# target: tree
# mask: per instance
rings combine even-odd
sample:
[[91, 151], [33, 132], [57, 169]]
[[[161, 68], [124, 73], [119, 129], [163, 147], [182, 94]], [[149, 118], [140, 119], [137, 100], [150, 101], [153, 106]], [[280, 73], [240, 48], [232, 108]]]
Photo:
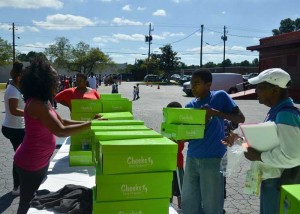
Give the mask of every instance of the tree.
[[0, 36], [0, 65], [3, 65], [11, 62], [13, 58], [13, 52], [12, 45], [7, 42], [9, 41], [3, 40]]
[[17, 60], [24, 62], [29, 62], [31, 59], [36, 58], [40, 58], [44, 60], [47, 60], [47, 58], [45, 54], [41, 52], [37, 52], [31, 51], [26, 54], [20, 54], [16, 56]]
[[180, 58], [180, 57], [175, 56], [177, 55], [177, 52], [174, 52], [171, 45], [166, 45], [160, 48], [160, 49], [162, 53], [160, 56], [160, 62], [159, 60], [160, 65], [160, 69], [164, 72], [165, 76], [169, 79], [168, 77], [170, 77], [172, 72], [175, 71], [178, 66]]
[[46, 49], [45, 53], [53, 59], [54, 65], [60, 68], [64, 68], [69, 71], [73, 71], [83, 73], [89, 75], [93, 71], [102, 67], [107, 64], [113, 64], [111, 59], [106, 55], [98, 48], [92, 48], [87, 44], [81, 40], [74, 48], [70, 43], [68, 39], [64, 37], [60, 37], [56, 39], [55, 44], [51, 45]]
[[56, 67], [59, 68], [68, 68], [69, 66], [70, 58], [71, 56], [72, 46], [70, 43], [69, 39], [68, 39], [64, 37], [59, 37], [55, 39], [55, 44], [51, 45], [50, 44], [48, 49], [47, 47], [45, 50], [45, 55], [50, 57], [50, 61], [53, 61]]
[[240, 65], [241, 66], [249, 67], [250, 66], [250, 62], [246, 60], [245, 60], [241, 62]]
[[256, 58], [252, 61], [252, 65], [255, 66], [259, 66], [259, 62], [258, 58]]
[[300, 18], [298, 18], [294, 21], [295, 27], [295, 31], [300, 30]]
[[285, 33], [292, 32], [300, 29], [300, 18], [297, 18], [295, 21], [289, 18], [287, 18], [282, 20], [281, 20], [280, 24], [279, 29], [274, 29], [272, 30], [273, 36], [279, 35]]
[[211, 68], [216, 67], [216, 64], [213, 62], [208, 62], [202, 66], [205, 68]]

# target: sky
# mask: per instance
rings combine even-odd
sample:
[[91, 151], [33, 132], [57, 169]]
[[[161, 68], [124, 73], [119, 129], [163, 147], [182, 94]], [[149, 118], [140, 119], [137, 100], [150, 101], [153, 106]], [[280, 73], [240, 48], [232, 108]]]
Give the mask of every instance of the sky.
[[145, 39], [145, 35], [151, 34], [153, 39], [150, 46], [150, 53], [160, 54], [160, 47], [170, 44], [182, 62], [188, 65], [200, 65], [201, 24], [203, 27], [203, 35], [202, 64], [209, 62], [221, 63], [223, 59], [224, 42], [221, 38], [224, 34], [224, 25], [227, 38], [225, 45], [225, 58], [235, 62], [250, 61], [258, 57], [258, 52], [246, 51], [246, 47], [259, 44], [259, 39], [272, 36], [272, 29], [279, 28], [281, 19], [290, 18], [294, 20], [300, 17], [300, 0], [294, 0], [168, 0], [0, 0], [0, 37], [12, 44], [12, 23], [15, 23], [15, 36], [16, 52], [21, 53], [28, 53], [29, 51], [42, 52], [50, 45], [55, 43], [55, 39], [59, 37], [66, 37], [74, 47], [81, 41], [93, 47], [97, 47], [106, 54], [115, 62], [132, 64], [139, 59], [144, 59], [148, 57], [149, 46]]

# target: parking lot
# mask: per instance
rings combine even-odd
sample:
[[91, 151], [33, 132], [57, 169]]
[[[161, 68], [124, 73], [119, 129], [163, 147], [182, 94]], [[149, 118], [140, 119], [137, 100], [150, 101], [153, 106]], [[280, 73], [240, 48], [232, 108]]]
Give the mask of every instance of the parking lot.
[[[162, 108], [172, 101], [179, 101], [183, 106], [193, 98], [186, 96], [181, 87], [175, 85], [169, 86], [163, 86], [153, 85], [140, 84], [140, 99], [136, 101], [133, 101], [133, 112], [135, 119], [143, 120], [147, 126], [159, 132], [162, 119]], [[243, 194], [244, 176], [245, 171], [249, 166], [249, 161], [243, 161], [240, 166], [237, 174], [227, 179], [227, 197], [225, 205], [226, 213], [231, 214], [242, 213], [247, 214], [258, 213], [259, 207], [258, 197]], [[12, 189], [12, 168], [13, 150], [11, 145], [5, 137], [1, 133], [0, 138], [0, 209], [0, 213], [16, 213], [18, 202], [18, 197], [13, 198], [10, 192]], [[246, 117], [246, 122], [250, 123], [263, 121], [264, 117], [268, 110], [268, 108], [260, 104], [255, 100], [238, 100], [237, 103]], [[132, 100], [133, 96], [133, 87], [137, 82], [123, 82], [119, 87], [119, 92], [122, 96]], [[58, 113], [65, 118], [69, 118], [70, 114], [68, 109], [58, 104]], [[2, 111], [0, 116], [2, 122], [5, 114], [3, 100], [4, 90], [0, 90], [1, 107]], [[101, 85], [98, 89], [99, 93], [111, 93], [111, 86], [107, 86]]]

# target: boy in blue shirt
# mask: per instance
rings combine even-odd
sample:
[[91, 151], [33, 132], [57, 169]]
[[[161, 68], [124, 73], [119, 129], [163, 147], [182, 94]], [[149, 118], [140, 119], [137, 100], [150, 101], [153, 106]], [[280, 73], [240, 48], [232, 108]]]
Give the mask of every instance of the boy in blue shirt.
[[195, 97], [191, 102], [186, 105], [186, 108], [201, 108], [207, 110], [206, 114], [207, 120], [205, 131], [203, 139], [189, 140], [182, 193], [182, 211], [186, 214], [223, 214], [224, 196], [224, 180], [223, 176], [220, 172], [220, 162], [226, 150], [226, 146], [221, 143], [221, 141], [224, 137], [224, 118], [237, 124], [244, 122], [245, 118], [244, 116], [235, 103], [225, 91], [209, 91], [212, 83], [212, 75], [209, 70], [201, 70], [194, 73], [192, 76], [191, 82], [192, 92]]

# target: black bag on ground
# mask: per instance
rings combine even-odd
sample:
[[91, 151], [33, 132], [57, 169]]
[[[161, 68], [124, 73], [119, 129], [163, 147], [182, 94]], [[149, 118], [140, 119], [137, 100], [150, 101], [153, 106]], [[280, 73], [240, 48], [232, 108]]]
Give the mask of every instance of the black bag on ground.
[[65, 186], [57, 191], [43, 195], [39, 195], [35, 196], [30, 203], [31, 206], [39, 210], [44, 209], [53, 209], [53, 210], [61, 213], [76, 214], [92, 214], [93, 193], [91, 189], [83, 186], [70, 184]]

